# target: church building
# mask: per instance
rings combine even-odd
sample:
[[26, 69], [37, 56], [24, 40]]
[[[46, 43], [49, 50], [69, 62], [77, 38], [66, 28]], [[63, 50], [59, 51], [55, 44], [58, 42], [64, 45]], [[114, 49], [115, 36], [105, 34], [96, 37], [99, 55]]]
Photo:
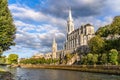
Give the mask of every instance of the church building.
[[71, 10], [69, 10], [69, 14], [67, 22], [67, 28], [66, 41], [64, 45], [64, 49], [67, 50], [73, 51], [79, 48], [81, 48], [81, 51], [84, 52], [83, 49], [84, 51], [86, 47], [87, 49], [88, 42], [87, 44], [88, 40], [89, 40], [94, 36], [95, 32], [94, 31], [94, 27], [90, 24], [83, 25], [76, 29], [74, 29], [74, 22], [72, 16]]
[[72, 17], [72, 13], [71, 10], [69, 10], [69, 14], [67, 22], [67, 29], [66, 40], [64, 45], [64, 49], [62, 50], [57, 51], [57, 44], [54, 37], [54, 40], [53, 38], [52, 51], [52, 57], [51, 55], [52, 59], [59, 58], [61, 57], [59, 56], [65, 56], [65, 54], [69, 52], [70, 53], [71, 53], [77, 50], [78, 49], [81, 51], [79, 52], [87, 53], [89, 50], [88, 46], [88, 42], [93, 36], [94, 38], [95, 33], [94, 31], [94, 27], [90, 24], [83, 25], [76, 29], [74, 27], [74, 22]]

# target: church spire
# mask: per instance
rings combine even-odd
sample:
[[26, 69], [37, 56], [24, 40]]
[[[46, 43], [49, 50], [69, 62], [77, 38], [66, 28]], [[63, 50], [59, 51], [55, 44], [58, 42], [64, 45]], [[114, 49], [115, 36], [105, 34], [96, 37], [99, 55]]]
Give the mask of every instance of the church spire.
[[56, 40], [54, 36], [53, 40], [53, 44], [56, 44]]
[[52, 59], [55, 59], [56, 57], [57, 48], [57, 44], [54, 36], [53, 40], [52, 49]]
[[74, 32], [74, 25], [72, 15], [71, 9], [70, 7], [69, 11], [67, 24], [67, 34], [70, 34], [73, 30]]
[[69, 15], [68, 19], [69, 21], [73, 21], [72, 16], [71, 7], [69, 10]]

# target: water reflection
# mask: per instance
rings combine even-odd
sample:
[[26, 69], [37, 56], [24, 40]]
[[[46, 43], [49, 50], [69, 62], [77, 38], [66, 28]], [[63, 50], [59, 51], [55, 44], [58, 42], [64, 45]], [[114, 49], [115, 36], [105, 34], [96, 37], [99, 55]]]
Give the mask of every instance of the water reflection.
[[42, 69], [30, 69], [14, 68], [6, 68], [4, 69], [8, 70], [14, 74], [15, 76], [15, 78], [14, 76], [15, 80], [120, 80], [120, 76], [112, 75], [103, 74], [93, 73], [82, 72], [74, 71], [58, 70]]

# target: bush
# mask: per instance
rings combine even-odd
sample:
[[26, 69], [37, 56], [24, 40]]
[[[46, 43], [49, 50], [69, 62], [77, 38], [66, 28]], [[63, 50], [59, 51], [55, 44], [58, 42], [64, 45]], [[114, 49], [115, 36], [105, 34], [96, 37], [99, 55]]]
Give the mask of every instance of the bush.
[[117, 65], [118, 63], [118, 51], [115, 49], [111, 49], [109, 55], [109, 62], [114, 65]]

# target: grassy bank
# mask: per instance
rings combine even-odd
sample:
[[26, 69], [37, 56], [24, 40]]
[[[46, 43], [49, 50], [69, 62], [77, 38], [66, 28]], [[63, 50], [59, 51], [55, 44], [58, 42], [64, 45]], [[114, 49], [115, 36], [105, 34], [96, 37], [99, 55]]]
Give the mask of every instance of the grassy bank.
[[67, 70], [80, 71], [85, 72], [89, 72], [100, 73], [109, 74], [120, 75], [120, 66], [110, 66], [96, 65], [74, 65], [70, 66], [66, 65], [34, 65], [28, 64], [30, 65], [21, 65], [21, 68], [34, 68], [47, 69], [54, 69]]

